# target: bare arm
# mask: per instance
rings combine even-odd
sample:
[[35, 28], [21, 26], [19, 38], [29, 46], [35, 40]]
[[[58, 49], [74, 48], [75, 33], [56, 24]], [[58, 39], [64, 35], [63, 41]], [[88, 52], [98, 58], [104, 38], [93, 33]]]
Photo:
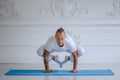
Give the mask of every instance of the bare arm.
[[44, 62], [45, 68], [45, 72], [51, 72], [50, 67], [49, 69], [49, 64], [48, 60], [49, 54], [50, 52], [46, 50], [44, 52]]
[[78, 59], [78, 52], [76, 51], [72, 53], [73, 55], [74, 61], [73, 68], [72, 72], [77, 72]]

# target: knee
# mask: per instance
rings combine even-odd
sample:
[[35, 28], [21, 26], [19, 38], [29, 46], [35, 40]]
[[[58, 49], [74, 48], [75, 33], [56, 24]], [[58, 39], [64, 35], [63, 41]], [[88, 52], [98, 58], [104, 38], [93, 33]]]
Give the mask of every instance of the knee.
[[80, 56], [84, 56], [83, 55], [85, 52], [84, 48], [80, 48], [79, 50], [78, 48], [78, 57]]
[[43, 57], [44, 51], [41, 51], [39, 47], [36, 52], [39, 56]]
[[43, 45], [39, 47], [36, 52], [38, 55], [43, 57], [44, 55], [44, 51], [45, 45]]
[[85, 52], [84, 48], [81, 48], [80, 52], [83, 54], [84, 52], [85, 54]]

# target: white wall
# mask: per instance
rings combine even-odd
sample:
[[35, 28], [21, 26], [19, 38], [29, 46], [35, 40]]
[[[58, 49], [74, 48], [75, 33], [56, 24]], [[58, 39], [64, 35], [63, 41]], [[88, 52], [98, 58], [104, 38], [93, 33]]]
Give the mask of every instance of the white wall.
[[120, 63], [120, 11], [120, 0], [1, 0], [0, 4], [2, 7], [0, 7], [0, 63], [42, 63], [42, 58], [37, 55], [36, 51], [39, 46], [45, 43], [50, 35], [53, 35], [57, 28], [61, 27], [62, 26], [65, 30], [73, 35], [75, 40], [76, 40], [81, 43], [79, 44], [85, 49], [85, 53], [84, 54], [79, 60], [80, 63]]

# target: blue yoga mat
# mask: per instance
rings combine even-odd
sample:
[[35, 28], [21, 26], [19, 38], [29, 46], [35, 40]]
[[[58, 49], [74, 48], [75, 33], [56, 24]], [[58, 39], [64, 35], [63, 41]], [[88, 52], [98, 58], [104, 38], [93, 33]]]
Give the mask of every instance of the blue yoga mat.
[[45, 73], [45, 71], [43, 70], [12, 70], [8, 71], [5, 75], [10, 75], [15, 76], [13, 75], [20, 76], [111, 76], [115, 74], [110, 70], [78, 70], [78, 72], [77, 73], [73, 73], [69, 70], [54, 70], [50, 73]]

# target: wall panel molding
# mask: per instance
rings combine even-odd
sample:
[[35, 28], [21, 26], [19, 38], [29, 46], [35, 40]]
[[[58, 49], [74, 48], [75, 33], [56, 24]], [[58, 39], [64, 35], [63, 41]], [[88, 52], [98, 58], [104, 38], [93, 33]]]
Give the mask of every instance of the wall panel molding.
[[106, 15], [110, 18], [113, 18], [120, 19], [120, 0], [113, 0], [113, 4], [112, 2], [113, 6], [113, 11], [110, 12]]
[[8, 19], [6, 20], [11, 19], [9, 20], [13, 19], [17, 19], [21, 16], [20, 15], [15, 9], [15, 0], [0, 0], [0, 20], [4, 20]]
[[81, 7], [80, 2], [80, 0], [49, 0], [50, 4], [49, 8], [45, 7], [41, 8], [40, 11], [40, 16], [42, 17], [46, 17], [50, 19], [50, 18], [61, 19], [66, 19], [77, 18], [81, 15], [87, 15], [89, 11], [87, 8]]

